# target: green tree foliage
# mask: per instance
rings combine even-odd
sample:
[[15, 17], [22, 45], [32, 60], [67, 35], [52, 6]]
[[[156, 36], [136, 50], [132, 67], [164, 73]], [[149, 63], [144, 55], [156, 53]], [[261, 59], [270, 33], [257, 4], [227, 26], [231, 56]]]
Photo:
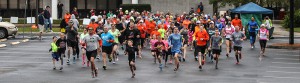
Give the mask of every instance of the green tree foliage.
[[[294, 26], [296, 27], [300, 27], [300, 9], [299, 9], [295, 11], [294, 16]], [[291, 27], [290, 26], [291, 22], [290, 21], [290, 14], [287, 14], [284, 19], [282, 27], [283, 26], [285, 28]]]

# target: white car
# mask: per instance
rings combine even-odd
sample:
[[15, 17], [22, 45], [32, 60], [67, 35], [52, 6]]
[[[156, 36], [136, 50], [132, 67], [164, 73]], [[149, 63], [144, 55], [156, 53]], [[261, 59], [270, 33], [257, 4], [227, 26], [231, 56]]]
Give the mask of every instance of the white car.
[[15, 36], [17, 34], [18, 30], [18, 29], [14, 24], [7, 22], [0, 22], [0, 39], [7, 38], [9, 36]]

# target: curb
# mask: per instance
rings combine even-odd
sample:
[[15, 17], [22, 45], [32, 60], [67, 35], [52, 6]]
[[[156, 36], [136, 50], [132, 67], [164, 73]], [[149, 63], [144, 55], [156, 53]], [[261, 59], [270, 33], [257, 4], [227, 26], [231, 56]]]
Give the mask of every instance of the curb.
[[0, 44], [0, 48], [6, 47], [6, 44]]

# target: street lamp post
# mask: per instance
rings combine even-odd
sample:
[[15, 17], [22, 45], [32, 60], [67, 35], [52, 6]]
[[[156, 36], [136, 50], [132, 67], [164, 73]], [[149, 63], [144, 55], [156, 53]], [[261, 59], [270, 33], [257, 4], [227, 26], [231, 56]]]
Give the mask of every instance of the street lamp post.
[[290, 27], [290, 31], [289, 29], [290, 33], [289, 36], [290, 34], [289, 40], [289, 44], [294, 44], [294, 0], [290, 0], [290, 24], [291, 22]]

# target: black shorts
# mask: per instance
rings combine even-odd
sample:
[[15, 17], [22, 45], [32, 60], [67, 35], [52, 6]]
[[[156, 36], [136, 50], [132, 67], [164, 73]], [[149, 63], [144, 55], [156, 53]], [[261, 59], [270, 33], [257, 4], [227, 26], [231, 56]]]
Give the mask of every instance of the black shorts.
[[231, 39], [229, 38], [227, 38], [225, 39], [231, 41]]
[[64, 48], [60, 48], [58, 49], [58, 53], [59, 55], [64, 54], [65, 54], [66, 48], [65, 46]]
[[75, 44], [79, 44], [75, 41], [73, 40], [69, 40], [68, 38], [67, 42], [67, 46], [70, 47], [74, 48], [78, 45]]
[[206, 45], [204, 46], [197, 46], [195, 50], [198, 55], [198, 52], [202, 52], [200, 53], [204, 54], [206, 49]]
[[112, 47], [114, 46], [102, 46], [102, 52], [103, 52], [107, 54], [111, 54], [112, 50]]
[[220, 55], [221, 51], [222, 50], [212, 49], [212, 53], [215, 54]]
[[158, 56], [162, 56], [163, 55], [163, 51], [158, 51], [157, 49], [156, 54]]
[[266, 46], [267, 40], [259, 40], [261, 48], [266, 48]]
[[119, 36], [118, 39], [121, 45], [122, 43], [123, 45], [123, 43], [125, 39], [125, 37], [123, 36]]
[[141, 38], [141, 42], [140, 40], [141, 46], [143, 46], [145, 42], [145, 38]]
[[234, 51], [241, 51], [242, 49], [242, 47], [236, 46], [234, 46]]
[[94, 51], [86, 51], [86, 55], [89, 62], [92, 56], [93, 57], [95, 58], [97, 55], [97, 50], [92, 50]]

